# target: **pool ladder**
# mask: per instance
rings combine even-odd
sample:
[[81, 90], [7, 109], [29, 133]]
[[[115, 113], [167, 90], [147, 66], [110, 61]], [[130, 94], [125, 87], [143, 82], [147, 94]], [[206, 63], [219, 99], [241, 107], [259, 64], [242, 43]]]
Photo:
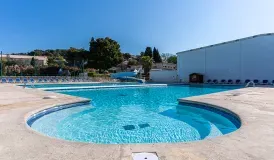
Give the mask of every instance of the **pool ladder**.
[[245, 87], [249, 87], [250, 84], [252, 84], [252, 87], [255, 87], [255, 83], [252, 81], [251, 81], [247, 83]]

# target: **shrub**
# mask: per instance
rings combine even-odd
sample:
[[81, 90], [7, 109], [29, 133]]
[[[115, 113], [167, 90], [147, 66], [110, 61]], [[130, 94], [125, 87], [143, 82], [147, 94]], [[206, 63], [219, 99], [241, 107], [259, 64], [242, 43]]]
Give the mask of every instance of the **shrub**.
[[68, 70], [72, 76], [78, 76], [81, 70], [77, 67], [70, 67], [66, 66], [66, 68], [65, 66], [63, 70]]
[[56, 66], [52, 66], [48, 67], [40, 68], [40, 74], [44, 76], [54, 76], [58, 75], [58, 72], [60, 68]]
[[89, 68], [85, 69], [85, 72], [89, 73], [92, 72], [96, 73], [96, 69], [92, 68]]
[[96, 73], [94, 72], [88, 72], [88, 77], [95, 77]]
[[111, 76], [108, 74], [98, 74], [94, 72], [89, 72], [88, 75], [90, 77], [94, 77], [107, 78]]

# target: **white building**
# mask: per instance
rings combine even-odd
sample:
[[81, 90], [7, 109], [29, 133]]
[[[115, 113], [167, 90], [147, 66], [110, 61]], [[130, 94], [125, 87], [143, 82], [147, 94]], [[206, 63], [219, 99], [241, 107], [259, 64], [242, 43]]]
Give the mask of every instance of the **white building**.
[[2, 56], [3, 60], [8, 61], [8, 60], [12, 61], [16, 61], [15, 62], [21, 65], [30, 65], [31, 60], [34, 56], [36, 64], [36, 65], [41, 66], [46, 66], [47, 64], [47, 60], [48, 60], [46, 56], [36, 56], [20, 55], [11, 55], [3, 54]]
[[181, 52], [177, 53], [177, 72], [179, 81], [188, 82], [189, 80], [189, 75], [192, 73], [199, 73], [204, 75], [204, 81], [216, 79], [219, 81], [222, 79], [226, 80], [231, 79], [235, 81], [236, 79], [240, 79], [242, 82], [248, 79], [252, 80], [257, 79], [261, 81], [266, 80], [270, 81], [274, 80], [274, 33], [267, 34], [263, 34], [250, 37], [227, 42], [191, 50]]
[[169, 70], [176, 70], [177, 69], [177, 65], [172, 63], [153, 63], [152, 68], [152, 69], [156, 69]]

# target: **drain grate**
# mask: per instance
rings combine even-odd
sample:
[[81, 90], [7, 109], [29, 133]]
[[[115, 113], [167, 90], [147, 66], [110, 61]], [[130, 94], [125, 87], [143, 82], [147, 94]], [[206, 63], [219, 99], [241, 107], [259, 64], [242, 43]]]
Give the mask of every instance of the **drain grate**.
[[[126, 125], [122, 127], [126, 130], [134, 130], [135, 129], [135, 125]], [[149, 127], [151, 126], [147, 123], [143, 123], [145, 124], [138, 124], [138, 125], [140, 129], [148, 127]]]
[[147, 123], [143, 124], [138, 124], [139, 127], [142, 128], [150, 127], [151, 126]]
[[139, 152], [135, 153], [132, 153], [132, 156], [133, 160], [159, 160], [159, 159], [156, 153], [154, 152]]
[[126, 130], [131, 130], [135, 129], [135, 126], [133, 125], [126, 125], [122, 127]]

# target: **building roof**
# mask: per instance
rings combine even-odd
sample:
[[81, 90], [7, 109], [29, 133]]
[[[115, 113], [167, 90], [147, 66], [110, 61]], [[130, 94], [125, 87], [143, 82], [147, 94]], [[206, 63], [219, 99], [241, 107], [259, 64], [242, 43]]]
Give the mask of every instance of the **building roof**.
[[35, 57], [35, 59], [40, 60], [47, 60], [47, 57], [45, 56], [35, 56], [21, 55], [11, 55], [3, 54], [3, 57], [5, 57], [9, 56], [10, 58], [25, 59], [32, 59], [30, 58]]
[[230, 41], [228, 41], [224, 42], [211, 45], [198, 48], [188, 50], [176, 53], [177, 55], [180, 54], [187, 52], [196, 50], [203, 49], [215, 46], [229, 43], [234, 42], [241, 41], [243, 40], [255, 38], [265, 36], [274, 35], [274, 33], [264, 33], [266, 34], [261, 34], [248, 37], [238, 39]]

